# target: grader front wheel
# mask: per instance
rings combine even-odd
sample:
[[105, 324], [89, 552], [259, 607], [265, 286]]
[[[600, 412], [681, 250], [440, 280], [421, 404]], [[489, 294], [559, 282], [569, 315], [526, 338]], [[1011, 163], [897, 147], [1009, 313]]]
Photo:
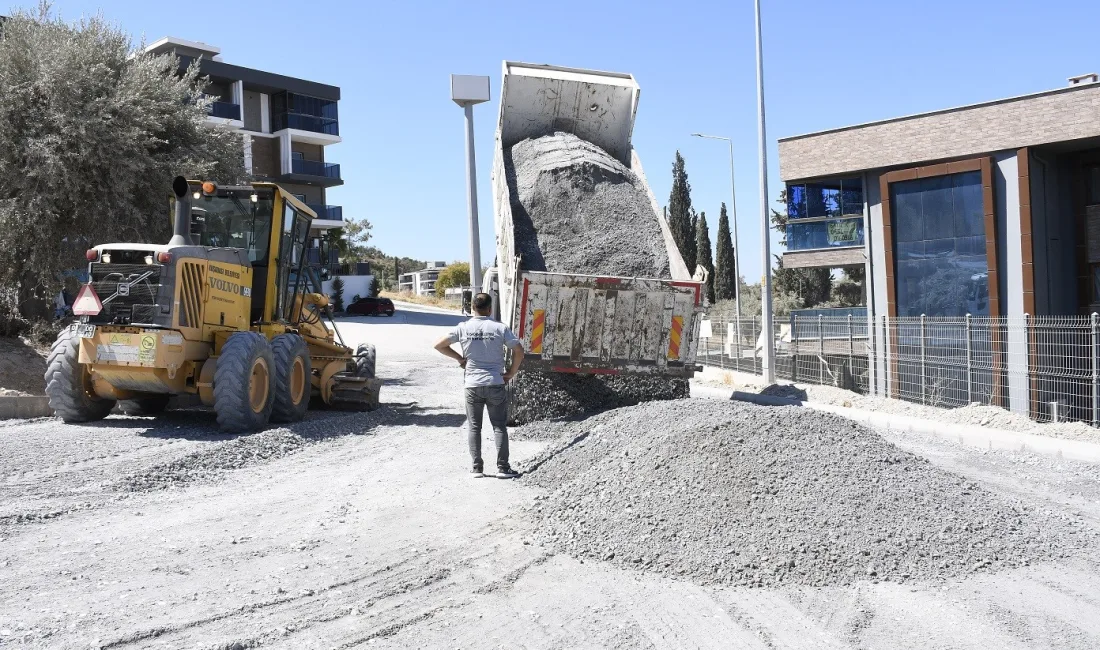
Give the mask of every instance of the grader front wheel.
[[107, 416], [115, 405], [115, 401], [98, 398], [92, 390], [90, 374], [85, 366], [79, 363], [79, 341], [75, 332], [67, 328], [60, 333], [52, 347], [48, 360], [47, 370], [45, 374], [46, 388], [50, 406], [61, 419], [68, 423], [87, 422], [101, 420]]
[[220, 428], [228, 433], [239, 433], [259, 430], [268, 424], [273, 409], [275, 393], [272, 378], [275, 366], [271, 346], [261, 334], [254, 332], [238, 332], [228, 337], [218, 357], [214, 380], [214, 408]]

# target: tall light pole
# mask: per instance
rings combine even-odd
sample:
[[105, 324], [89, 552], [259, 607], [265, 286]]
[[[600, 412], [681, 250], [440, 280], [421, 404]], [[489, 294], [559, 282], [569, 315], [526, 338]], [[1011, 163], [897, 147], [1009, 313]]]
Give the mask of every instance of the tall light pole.
[[761, 7], [760, 0], [755, 0], [756, 46], [758, 109], [759, 165], [760, 195], [763, 261], [763, 272], [761, 286], [762, 334], [763, 343], [762, 358], [762, 374], [764, 382], [775, 383], [774, 347], [774, 335], [772, 319], [772, 306], [770, 252], [770, 224], [768, 208], [767, 164], [762, 45], [761, 18]]
[[733, 241], [735, 257], [734, 261], [736, 278], [734, 287], [735, 293], [736, 321], [738, 341], [738, 350], [740, 350], [740, 337], [742, 336], [741, 323], [740, 277], [739, 266], [740, 254], [738, 234], [734, 164], [734, 152], [732, 139], [728, 137], [693, 133], [691, 136], [725, 141], [729, 144], [731, 176], [731, 216], [733, 227]]
[[479, 225], [478, 220], [473, 111], [474, 104], [489, 101], [489, 76], [457, 75], [451, 74], [451, 97], [454, 102], [464, 108], [465, 118], [466, 147], [467, 205], [468, 206], [470, 247], [470, 280], [473, 293], [479, 292], [482, 284], [481, 269]]

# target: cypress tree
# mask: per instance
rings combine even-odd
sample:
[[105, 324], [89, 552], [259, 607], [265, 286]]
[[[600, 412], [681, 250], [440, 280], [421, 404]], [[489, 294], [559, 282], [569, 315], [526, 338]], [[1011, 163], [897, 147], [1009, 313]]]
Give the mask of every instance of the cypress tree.
[[712, 256], [712, 251], [708, 225], [705, 216], [705, 212], [701, 212], [699, 216], [696, 227], [696, 240], [697, 264], [704, 267], [709, 273], [706, 285], [707, 300], [711, 303], [715, 303], [715, 291], [714, 287], [715, 275], [715, 269]]
[[716, 246], [716, 253], [714, 290], [716, 300], [730, 300], [735, 299], [739, 281], [736, 272], [735, 252], [733, 246], [729, 221], [726, 209], [726, 205], [723, 201], [721, 207]]
[[695, 235], [693, 224], [693, 214], [690, 195], [690, 186], [684, 160], [677, 150], [673, 167], [673, 181], [668, 208], [668, 223], [674, 240], [681, 254], [689, 272], [693, 273], [696, 266]]

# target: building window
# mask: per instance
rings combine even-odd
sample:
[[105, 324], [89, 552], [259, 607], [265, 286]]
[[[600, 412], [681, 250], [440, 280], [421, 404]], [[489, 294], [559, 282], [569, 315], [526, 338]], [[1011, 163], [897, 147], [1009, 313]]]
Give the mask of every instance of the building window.
[[284, 91], [271, 95], [271, 107], [274, 132], [289, 128], [322, 133], [335, 136], [339, 135], [338, 114], [337, 102]]
[[1087, 188], [1087, 201], [1086, 205], [1100, 205], [1100, 166], [1091, 166], [1086, 168]]
[[920, 315], [958, 317], [968, 314], [986, 316], [990, 314], [989, 285], [981, 171], [971, 171], [890, 183], [894, 244], [897, 315], [911, 317]]
[[788, 250], [793, 251], [862, 246], [864, 242], [864, 204], [862, 180], [858, 178], [832, 179], [809, 183], [789, 184], [786, 189], [788, 220], [786, 230]]

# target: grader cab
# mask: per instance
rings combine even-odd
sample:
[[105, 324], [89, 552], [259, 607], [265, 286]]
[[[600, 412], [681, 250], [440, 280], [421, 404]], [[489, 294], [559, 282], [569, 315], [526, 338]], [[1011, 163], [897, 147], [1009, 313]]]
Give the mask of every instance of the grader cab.
[[369, 411], [378, 406], [381, 381], [375, 377], [375, 348], [365, 343], [354, 352], [341, 342], [334, 322], [327, 326], [328, 300], [321, 292], [319, 278], [304, 264], [310, 226], [315, 216], [311, 209], [274, 183], [260, 183], [232, 188], [177, 178], [174, 183], [174, 234], [169, 244], [103, 244], [87, 251], [90, 280], [80, 291], [72, 309], [80, 321], [61, 333], [52, 348], [45, 380], [51, 407], [66, 423], [101, 420], [117, 405], [125, 414], [150, 415], [165, 410], [172, 396], [192, 394], [215, 410], [220, 428], [228, 432], [254, 431], [269, 424], [300, 421], [311, 403]]

